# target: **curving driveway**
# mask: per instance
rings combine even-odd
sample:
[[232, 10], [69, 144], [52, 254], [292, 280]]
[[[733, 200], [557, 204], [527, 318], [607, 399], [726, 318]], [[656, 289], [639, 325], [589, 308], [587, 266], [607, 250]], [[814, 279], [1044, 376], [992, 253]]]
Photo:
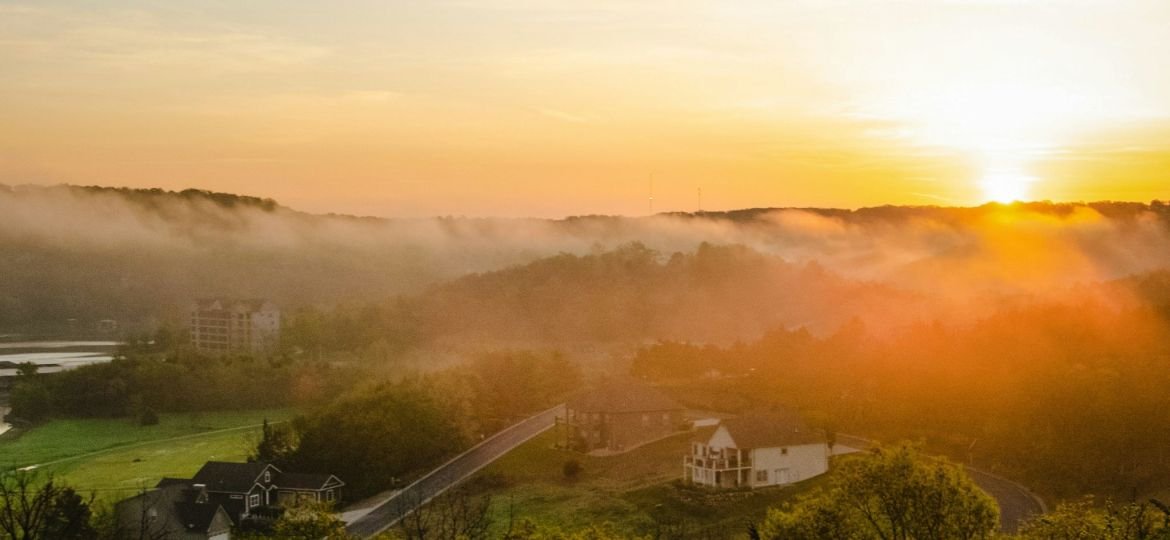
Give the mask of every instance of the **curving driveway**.
[[[968, 466], [963, 467], [976, 485], [986, 493], [995, 499], [1000, 509], [1000, 530], [1009, 533], [1015, 533], [1022, 522], [1032, 516], [1047, 512], [1047, 507], [1041, 499], [1021, 485], [1017, 483], [997, 475]], [[843, 434], [837, 434], [838, 443], [852, 449], [867, 449], [875, 443], [869, 439]]]

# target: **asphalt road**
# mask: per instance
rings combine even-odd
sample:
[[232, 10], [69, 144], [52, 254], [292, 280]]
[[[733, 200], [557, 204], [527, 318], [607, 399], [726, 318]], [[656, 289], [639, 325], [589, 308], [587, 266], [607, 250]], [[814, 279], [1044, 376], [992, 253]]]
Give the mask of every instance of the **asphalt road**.
[[372, 537], [394, 525], [409, 513], [520, 445], [554, 426], [556, 416], [563, 413], [562, 405], [529, 418], [496, 434], [446, 463], [387, 499], [368, 513], [347, 526], [348, 533], [364, 538]]
[[[1044, 513], [1046, 509], [1041, 500], [1019, 484], [1001, 477], [966, 465], [965, 470], [977, 486], [997, 501], [1000, 509], [1000, 530], [1011, 534], [1017, 531], [1021, 523], [1031, 516]], [[837, 434], [837, 442], [853, 448], [864, 449], [871, 447], [872, 441], [848, 435]]]
[[[429, 501], [517, 447], [554, 426], [556, 416], [562, 413], [562, 405], [531, 417], [496, 434], [438, 468], [385, 500], [368, 513], [347, 526], [347, 532], [363, 538], [372, 537], [390, 528], [410, 512]], [[1000, 508], [1000, 529], [1005, 532], [1015, 532], [1022, 521], [1032, 515], [1046, 511], [1041, 501], [1019, 484], [984, 471], [966, 467], [968, 473], [977, 485], [996, 500]], [[869, 448], [873, 442], [866, 439], [838, 433], [837, 444], [859, 449]]]

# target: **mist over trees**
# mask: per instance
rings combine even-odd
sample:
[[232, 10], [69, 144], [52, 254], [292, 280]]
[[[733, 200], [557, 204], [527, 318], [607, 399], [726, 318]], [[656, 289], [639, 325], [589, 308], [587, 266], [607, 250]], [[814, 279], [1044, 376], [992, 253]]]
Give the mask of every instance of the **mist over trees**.
[[177, 192], [89, 187], [0, 187], [0, 296], [0, 333], [59, 333], [69, 318], [83, 323], [112, 318], [133, 329], [155, 326], [160, 320], [181, 319], [190, 299], [206, 296], [266, 297], [289, 309], [305, 306], [323, 307], [400, 295], [413, 296], [454, 278], [521, 265], [564, 254], [587, 256], [636, 242], [667, 260], [675, 253], [694, 254], [700, 245], [739, 245], [803, 269], [811, 263], [844, 280], [887, 286], [940, 301], [936, 312], [953, 315], [975, 294], [1030, 294], [1079, 283], [1113, 279], [1170, 267], [1170, 250], [1152, 248], [1167, 245], [1168, 206], [1127, 203], [987, 205], [975, 208], [888, 207], [853, 210], [768, 209], [629, 217], [585, 216], [560, 220], [447, 218], [400, 220], [304, 214], [267, 199], [193, 190]]

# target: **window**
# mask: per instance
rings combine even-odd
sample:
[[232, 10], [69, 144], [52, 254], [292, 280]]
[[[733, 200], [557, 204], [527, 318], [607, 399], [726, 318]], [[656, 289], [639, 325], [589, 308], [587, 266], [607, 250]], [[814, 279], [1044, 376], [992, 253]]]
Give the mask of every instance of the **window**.
[[335, 490], [331, 489], [327, 491], [326, 492], [326, 500], [329, 501], [333, 501], [335, 497], [334, 491]]
[[786, 448], [781, 448], [781, 454], [783, 455], [787, 455], [788, 453], [788, 448], [784, 447]]
[[642, 418], [642, 426], [644, 427], [648, 427], [650, 423], [649, 415], [643, 413]]
[[665, 425], [669, 425], [670, 423], [670, 414], [668, 413], [663, 413], [662, 416], [662, 424]]
[[254, 494], [249, 496], [249, 507], [258, 507], [260, 504], [260, 498], [259, 494]]
[[768, 474], [767, 470], [756, 470], [756, 482], [768, 482]]
[[270, 471], [265, 470], [264, 475], [263, 475], [265, 484], [266, 483], [270, 483], [271, 481], [271, 476]]

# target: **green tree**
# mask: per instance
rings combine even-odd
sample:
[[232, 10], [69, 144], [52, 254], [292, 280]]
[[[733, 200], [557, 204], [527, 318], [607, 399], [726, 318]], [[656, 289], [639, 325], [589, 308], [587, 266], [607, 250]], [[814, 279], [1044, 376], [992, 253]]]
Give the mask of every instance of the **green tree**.
[[289, 466], [302, 471], [335, 474], [348, 484], [347, 495], [361, 498], [391, 486], [394, 480], [433, 466], [465, 446], [451, 412], [441, 407], [427, 390], [410, 384], [393, 384], [385, 383], [345, 394], [323, 410], [296, 422], [299, 439], [296, 451], [289, 456]]
[[0, 473], [0, 537], [13, 540], [67, 540], [95, 538], [96, 534], [90, 524], [91, 513], [88, 500], [82, 498], [71, 488], [57, 484], [51, 476], [44, 478], [34, 472], [17, 470]]
[[856, 540], [929, 540], [942, 538], [962, 540], [990, 539], [998, 523], [998, 510], [993, 500], [978, 489], [958, 466], [922, 455], [914, 445], [903, 444], [890, 448], [878, 448], [866, 456], [844, 462], [827, 487], [779, 509], [771, 509], [759, 532], [761, 538], [795, 540], [839, 539]]
[[1024, 524], [1016, 538], [1021, 540], [1170, 540], [1170, 516], [1164, 507], [1143, 503], [1133, 503], [1122, 505], [1106, 502], [1103, 508], [1095, 508], [1089, 499], [1060, 504], [1053, 512], [1033, 518]]
[[293, 432], [286, 426], [280, 425], [274, 426], [265, 418], [263, 422], [260, 440], [248, 457], [248, 461], [255, 461], [282, 464], [295, 450], [295, 440]]
[[346, 532], [345, 525], [334, 512], [331, 504], [323, 503], [304, 502], [286, 509], [283, 515], [274, 523], [272, 534], [273, 538], [305, 540], [345, 540], [356, 538]]

